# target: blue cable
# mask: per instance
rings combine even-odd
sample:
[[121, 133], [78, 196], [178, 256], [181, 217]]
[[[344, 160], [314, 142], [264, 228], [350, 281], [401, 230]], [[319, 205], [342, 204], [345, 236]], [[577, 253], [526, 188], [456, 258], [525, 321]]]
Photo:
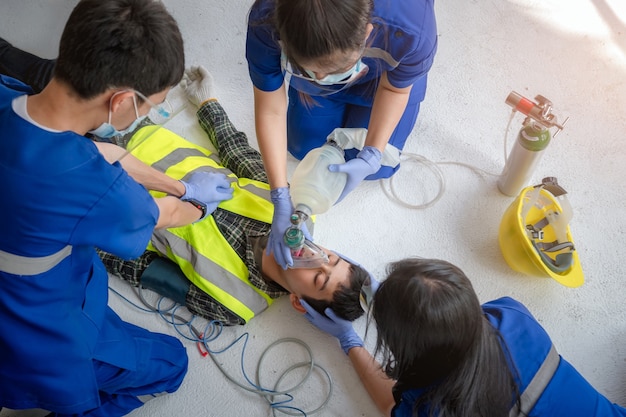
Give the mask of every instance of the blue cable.
[[[136, 304], [114, 289], [109, 287], [111, 291], [132, 306], [142, 311], [157, 314], [163, 320], [172, 326], [177, 333], [184, 339], [202, 345], [214, 363], [222, 373], [230, 382], [247, 391], [261, 396], [267, 401], [274, 416], [279, 412], [293, 416], [303, 416], [312, 415], [322, 410], [329, 402], [333, 387], [333, 383], [329, 373], [313, 360], [313, 355], [309, 346], [298, 338], [285, 338], [276, 340], [263, 351], [258, 361], [255, 375], [256, 382], [252, 381], [247, 374], [244, 363], [246, 350], [249, 338], [249, 333], [245, 332], [222, 349], [216, 350], [210, 348], [209, 343], [216, 341], [221, 335], [224, 327], [223, 323], [213, 320], [207, 323], [202, 333], [192, 324], [197, 316], [193, 315], [190, 319], [185, 319], [178, 314], [178, 309], [185, 307], [163, 296], [159, 296], [155, 307], [144, 298], [141, 287], [136, 288], [136, 294], [145, 307]], [[280, 375], [273, 388], [264, 388], [260, 381], [261, 366], [266, 355], [271, 349], [283, 343], [295, 343], [304, 347], [310, 359], [291, 366]], [[294, 396], [289, 393], [300, 387], [311, 375], [314, 369], [319, 369], [329, 382], [329, 389], [322, 404], [315, 409], [307, 412], [288, 403], [294, 401]], [[241, 340], [243, 341], [240, 363], [241, 372], [248, 386], [244, 385], [237, 381], [220, 365], [215, 356], [227, 352]], [[286, 375], [294, 370], [305, 366], [309, 368], [305, 376], [292, 387], [284, 390], [278, 390], [279, 385]], [[173, 304], [166, 308], [161, 304], [166, 300]], [[180, 328], [187, 328], [188, 334], [183, 333]], [[281, 400], [274, 400], [279, 396], [287, 397]]]

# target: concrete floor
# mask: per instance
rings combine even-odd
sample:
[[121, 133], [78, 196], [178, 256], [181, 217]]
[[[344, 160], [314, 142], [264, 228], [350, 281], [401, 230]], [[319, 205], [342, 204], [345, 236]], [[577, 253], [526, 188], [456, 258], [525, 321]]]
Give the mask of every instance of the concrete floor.
[[[440, 41], [438, 55], [430, 74], [428, 94], [406, 151], [419, 154], [434, 162], [459, 161], [498, 174], [504, 166], [503, 140], [511, 109], [503, 101], [514, 90], [531, 99], [540, 94], [550, 99], [559, 118], [571, 117], [564, 131], [549, 145], [536, 171], [532, 182], [554, 175], [568, 192], [575, 215], [570, 224], [585, 275], [584, 286], [569, 289], [551, 279], [525, 276], [510, 269], [503, 259], [497, 241], [500, 218], [513, 199], [498, 192], [495, 176], [479, 175], [460, 165], [440, 165], [446, 181], [444, 195], [434, 206], [423, 210], [408, 209], [387, 199], [378, 182], [363, 184], [340, 204], [318, 218], [316, 241], [358, 260], [382, 279], [386, 262], [414, 255], [443, 258], [459, 265], [472, 280], [483, 302], [508, 294], [525, 303], [552, 336], [557, 349], [601, 392], [613, 401], [626, 405], [626, 270], [622, 250], [626, 248], [626, 217], [623, 212], [626, 190], [624, 134], [626, 102], [626, 7], [622, 0], [525, 0], [437, 1]], [[252, 94], [244, 53], [246, 15], [252, 0], [164, 0], [181, 26], [186, 43], [187, 65], [204, 64], [214, 75], [218, 96], [238, 128], [247, 133], [255, 145]], [[367, 417], [379, 415], [335, 341], [310, 326], [283, 298], [244, 328], [227, 329], [216, 344], [221, 347], [245, 332], [249, 334], [244, 367], [253, 379], [255, 364], [264, 348], [281, 337], [296, 337], [310, 345], [316, 362], [331, 373], [334, 388], [328, 404], [318, 415]], [[156, 399], [130, 415], [134, 417], [163, 416], [271, 416], [266, 400], [230, 384], [210, 360], [199, 355], [193, 342], [186, 342], [190, 359], [189, 375], [178, 393]], [[64, 22], [77, 0], [3, 0], [0, 6], [0, 35], [27, 51], [54, 58]], [[434, 195], [437, 186], [432, 172], [410, 161], [396, 176], [395, 185], [402, 197], [415, 205]], [[280, 371], [303, 358], [302, 348], [288, 343], [271, 353], [261, 372], [269, 387]], [[164, 333], [177, 334], [173, 328], [153, 315], [138, 311], [112, 294], [111, 305], [127, 320]], [[329, 385], [317, 374], [295, 393], [296, 403], [310, 410], [322, 401]], [[190, 111], [174, 119], [170, 128], [195, 140], [203, 140]], [[217, 358], [241, 381], [239, 368], [241, 344]], [[45, 412], [4, 410], [0, 416], [40, 416]], [[131, 290], [117, 278], [111, 278], [111, 286], [133, 298]], [[509, 132], [510, 146], [523, 118], [517, 114]], [[355, 324], [362, 334], [366, 330], [364, 319]], [[371, 331], [366, 343], [371, 347], [373, 340]]]

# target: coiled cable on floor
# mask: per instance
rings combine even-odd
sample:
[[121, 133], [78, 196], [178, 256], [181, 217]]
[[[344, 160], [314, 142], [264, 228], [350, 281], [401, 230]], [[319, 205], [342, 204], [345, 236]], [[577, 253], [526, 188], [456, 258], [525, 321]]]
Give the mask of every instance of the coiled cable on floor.
[[[306, 416], [318, 413], [328, 404], [333, 390], [333, 383], [330, 374], [321, 366], [314, 361], [312, 352], [309, 346], [298, 338], [284, 338], [276, 340], [263, 350], [257, 364], [255, 374], [256, 383], [252, 381], [246, 373], [244, 363], [246, 349], [250, 334], [246, 332], [236, 338], [225, 347], [218, 350], [212, 349], [209, 344], [217, 340], [221, 336], [224, 325], [218, 321], [208, 321], [202, 332], [194, 323], [196, 319], [195, 315], [188, 319], [181, 316], [179, 311], [183, 306], [163, 296], [159, 296], [155, 306], [149, 303], [143, 293], [144, 289], [140, 287], [133, 288], [142, 305], [135, 303], [111, 287], [108, 287], [112, 292], [134, 307], [142, 311], [157, 314], [165, 321], [172, 326], [181, 337], [194, 343], [199, 347], [204, 347], [200, 352], [203, 356], [209, 356], [220, 371], [231, 383], [249, 392], [262, 396], [268, 403], [275, 417], [277, 412], [293, 416]], [[308, 356], [308, 360], [294, 364], [280, 374], [273, 388], [265, 388], [261, 382], [262, 366], [268, 352], [280, 345], [288, 343], [297, 344], [304, 348]], [[328, 391], [320, 405], [311, 411], [306, 411], [290, 404], [295, 398], [291, 393], [301, 387], [313, 373], [314, 369], [320, 371], [328, 382]], [[248, 385], [243, 384], [230, 375], [214, 356], [226, 352], [243, 339], [243, 345], [240, 358], [241, 372]], [[286, 389], [278, 390], [279, 386], [286, 376], [298, 369], [307, 367], [306, 374], [296, 384]], [[164, 306], [167, 302], [171, 303]]]

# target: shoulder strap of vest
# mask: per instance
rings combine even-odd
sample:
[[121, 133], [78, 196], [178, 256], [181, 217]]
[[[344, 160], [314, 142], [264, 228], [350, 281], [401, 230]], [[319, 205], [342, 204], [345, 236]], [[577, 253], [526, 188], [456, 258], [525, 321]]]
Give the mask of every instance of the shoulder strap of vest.
[[536, 373], [533, 378], [520, 397], [520, 404], [519, 409], [517, 404], [510, 410], [509, 417], [520, 417], [527, 416], [530, 411], [531, 411], [547, 385], [555, 373], [560, 361], [559, 355], [553, 344], [539, 369]]

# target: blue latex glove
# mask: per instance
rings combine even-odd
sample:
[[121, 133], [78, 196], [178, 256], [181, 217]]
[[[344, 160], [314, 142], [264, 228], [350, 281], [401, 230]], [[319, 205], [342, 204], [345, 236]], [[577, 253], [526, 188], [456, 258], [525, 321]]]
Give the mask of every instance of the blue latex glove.
[[335, 337], [339, 340], [342, 349], [347, 354], [352, 347], [363, 347], [363, 341], [353, 328], [352, 323], [339, 317], [328, 307], [325, 311], [326, 316], [319, 313], [304, 300], [300, 298], [300, 303], [306, 309], [305, 317], [315, 326], [319, 329]]
[[205, 207], [205, 212], [201, 219], [212, 213], [217, 207], [220, 202], [231, 199], [234, 191], [226, 174], [215, 172], [207, 172], [201, 171], [193, 173], [187, 181], [180, 181], [185, 187], [185, 193], [180, 199], [183, 201], [190, 201], [201, 204]]
[[[274, 209], [272, 225], [266, 249], [268, 255], [273, 253], [277, 264], [286, 270], [288, 267], [293, 266], [293, 260], [290, 248], [284, 243], [284, 235], [286, 230], [292, 226], [291, 220], [291, 216], [294, 210], [288, 187], [280, 187], [270, 191], [271, 199], [274, 205]], [[305, 222], [303, 222], [300, 227], [306, 239], [313, 241]]]
[[340, 201], [363, 181], [367, 176], [375, 173], [380, 169], [382, 154], [376, 147], [366, 146], [357, 154], [357, 157], [342, 164], [331, 164], [328, 169], [332, 172], [343, 172], [347, 174], [347, 181], [343, 191], [336, 203], [340, 202]]
[[274, 206], [274, 210], [271, 229], [266, 249], [268, 255], [272, 253], [278, 265], [285, 269], [293, 265], [293, 261], [290, 249], [284, 242], [283, 238], [286, 230], [292, 225], [290, 219], [294, 209], [288, 187], [281, 187], [271, 190], [270, 195]]

